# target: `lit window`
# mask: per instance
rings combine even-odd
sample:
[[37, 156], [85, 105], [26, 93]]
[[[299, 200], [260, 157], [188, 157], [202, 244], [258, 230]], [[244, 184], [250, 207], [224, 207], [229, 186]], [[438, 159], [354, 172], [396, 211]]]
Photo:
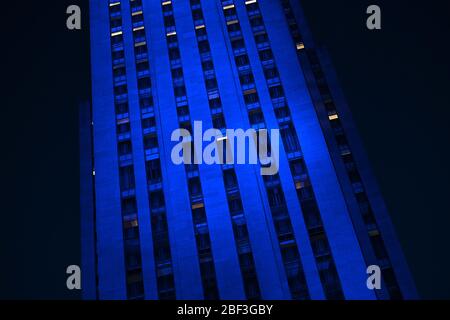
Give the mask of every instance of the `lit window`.
[[118, 31], [110, 34], [112, 35], [110, 36], [114, 37], [120, 35], [122, 35], [122, 31]]
[[223, 10], [227, 10], [235, 7], [234, 4], [229, 4], [231, 5], [228, 5], [224, 7], [223, 6]]
[[331, 114], [333, 115], [329, 115], [329, 120], [331, 121], [335, 120], [339, 118], [337, 114]]
[[248, 89], [250, 90], [246, 90], [242, 93], [245, 95], [253, 94], [257, 92], [256, 91], [255, 89]]
[[163, 7], [164, 6], [169, 5], [173, 2], [171, 1], [166, 1], [162, 2]]
[[205, 205], [201, 202], [202, 203], [197, 203], [192, 205], [192, 208], [193, 210], [203, 208], [204, 206]]
[[303, 42], [299, 42], [301, 43], [297, 43], [296, 46], [297, 50], [301, 50], [305, 48], [305, 46]]
[[142, 41], [142, 42], [135, 43], [135, 45], [133, 46], [138, 47], [146, 45], [146, 41]]
[[238, 20], [237, 19], [233, 20], [227, 21], [227, 25], [232, 25], [238, 23]]
[[167, 37], [176, 35], [176, 31], [173, 31], [166, 34]]
[[247, 5], [252, 4], [258, 2], [255, 0], [249, 0], [244, 3]]

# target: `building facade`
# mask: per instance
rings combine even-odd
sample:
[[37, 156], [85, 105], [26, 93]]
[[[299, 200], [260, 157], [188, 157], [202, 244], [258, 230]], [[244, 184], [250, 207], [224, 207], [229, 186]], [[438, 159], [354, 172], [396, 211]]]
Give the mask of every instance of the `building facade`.
[[[82, 162], [83, 296], [87, 299], [357, 299], [416, 299], [416, 291], [381, 197], [356, 134], [351, 117], [326, 55], [311, 39], [299, 1], [293, 0], [92, 0], [90, 4], [92, 82], [92, 114], [84, 111], [82, 137], [89, 138], [92, 131], [93, 146], [85, 142]], [[280, 133], [279, 173], [262, 177], [259, 165], [241, 164], [175, 164], [170, 156], [175, 143], [170, 137], [177, 128], [193, 131], [194, 121], [201, 121], [204, 128], [278, 129]], [[381, 267], [382, 285], [380, 291], [367, 288], [367, 268], [370, 264]]]

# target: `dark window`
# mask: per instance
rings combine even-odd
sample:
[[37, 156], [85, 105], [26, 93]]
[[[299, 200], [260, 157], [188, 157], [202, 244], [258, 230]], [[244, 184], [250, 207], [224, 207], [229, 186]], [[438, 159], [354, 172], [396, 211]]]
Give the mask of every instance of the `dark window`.
[[157, 135], [150, 134], [152, 135], [146, 135], [144, 138], [144, 148], [147, 149], [157, 148], [158, 146], [158, 140], [156, 136]]
[[274, 99], [279, 98], [284, 96], [284, 92], [282, 87], [280, 86], [273, 86], [275, 87], [271, 87], [269, 90], [271, 98]]
[[133, 166], [127, 166], [125, 167], [121, 167], [119, 171], [120, 181], [120, 185], [123, 191], [124, 190], [132, 189], [135, 187], [134, 170]]
[[287, 152], [294, 152], [298, 151], [300, 147], [298, 141], [297, 136], [293, 127], [291, 123], [288, 126], [280, 130], [281, 137]]
[[247, 55], [245, 54], [246, 55], [242, 55], [238, 56], [235, 58], [236, 64], [238, 67], [244, 66], [249, 64], [249, 60]]
[[148, 117], [150, 118], [146, 118], [142, 120], [142, 126], [144, 129], [151, 128], [155, 127], [156, 126], [156, 122], [154, 117]]
[[189, 192], [191, 196], [201, 196], [201, 188], [200, 181], [198, 177], [193, 177], [195, 178], [190, 179], [188, 184], [189, 190]]
[[237, 183], [237, 178], [234, 170], [230, 169], [228, 170], [223, 171], [223, 174], [225, 186], [227, 189], [231, 188], [235, 188], [238, 186]]
[[127, 123], [119, 124], [117, 127], [117, 133], [120, 134], [128, 133], [130, 130], [130, 124], [128, 121]]
[[239, 75], [241, 76], [239, 78], [242, 85], [246, 84], [250, 84], [254, 82], [254, 78], [252, 73], [248, 73], [248, 74]]
[[273, 58], [273, 54], [271, 50], [269, 49], [264, 50], [259, 52], [260, 60], [265, 61], [265, 60], [269, 60]]
[[138, 89], [147, 89], [151, 87], [151, 81], [149, 77], [146, 77], [138, 79]]
[[122, 200], [122, 212], [124, 216], [132, 214], [137, 213], [137, 205], [136, 200], [133, 196], [132, 198], [126, 198]]
[[114, 88], [114, 94], [117, 95], [121, 95], [127, 93], [127, 86], [126, 84], [122, 84], [124, 85], [116, 86]]
[[161, 181], [162, 179], [162, 175], [161, 171], [160, 160], [158, 159], [154, 159], [156, 160], [147, 161], [146, 163], [146, 167], [147, 179], [148, 183], [157, 183]]
[[214, 117], [213, 120], [213, 127], [217, 129], [224, 129], [225, 127], [225, 121], [223, 115], [220, 114], [220, 115]]
[[124, 155], [129, 154], [132, 152], [132, 148], [131, 143], [130, 141], [121, 141], [123, 142], [119, 142], [118, 147], [119, 154], [120, 156]]
[[146, 108], [152, 106], [153, 106], [153, 97], [151, 96], [148, 97], [140, 98], [140, 105], [142, 108]]
[[117, 103], [116, 106], [116, 113], [119, 114], [127, 113], [128, 111], [128, 103], [126, 102], [122, 103]]
[[295, 160], [290, 163], [291, 171], [293, 175], [301, 175], [306, 174], [306, 167], [304, 162], [302, 159], [299, 159]]

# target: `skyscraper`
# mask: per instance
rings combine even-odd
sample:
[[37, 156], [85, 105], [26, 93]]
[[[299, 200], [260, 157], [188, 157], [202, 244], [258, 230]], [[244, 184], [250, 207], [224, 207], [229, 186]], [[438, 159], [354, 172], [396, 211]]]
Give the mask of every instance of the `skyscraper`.
[[[82, 173], [92, 172], [92, 176], [83, 175], [82, 213], [83, 223], [83, 290], [85, 299], [408, 299], [416, 297], [415, 288], [382, 200], [326, 54], [313, 43], [298, 0], [124, 0], [91, 0], [92, 120], [85, 113], [81, 121], [92, 130], [93, 142], [92, 155], [89, 142], [84, 147]], [[171, 139], [172, 133], [180, 128], [193, 132], [194, 121], [201, 121], [203, 128], [217, 128], [223, 132], [227, 128], [279, 129], [280, 135], [279, 173], [261, 176], [258, 164], [174, 164], [171, 155], [175, 143]], [[367, 267], [373, 265], [381, 267], [382, 289], [372, 290], [367, 287]], [[89, 138], [88, 130], [83, 130], [83, 137]]]

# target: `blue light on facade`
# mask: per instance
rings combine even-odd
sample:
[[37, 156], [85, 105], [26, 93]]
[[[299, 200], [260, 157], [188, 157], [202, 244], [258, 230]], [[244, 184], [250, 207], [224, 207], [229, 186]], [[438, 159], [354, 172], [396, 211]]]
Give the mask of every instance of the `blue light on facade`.
[[[370, 171], [345, 103], [325, 53], [314, 44], [297, 0], [172, 0], [104, 0], [91, 2], [92, 123], [93, 153], [86, 161], [92, 160], [95, 175], [92, 190], [85, 197], [96, 205], [83, 205], [83, 270], [88, 274], [83, 285], [85, 299], [357, 299], [410, 299], [416, 297], [415, 289], [381, 197]], [[180, 128], [192, 130], [194, 121], [201, 121], [204, 128], [278, 129], [280, 133], [279, 173], [262, 177], [258, 164], [176, 165], [171, 159], [171, 132]], [[384, 281], [381, 290], [369, 290], [366, 285], [368, 265], [380, 265]]]

